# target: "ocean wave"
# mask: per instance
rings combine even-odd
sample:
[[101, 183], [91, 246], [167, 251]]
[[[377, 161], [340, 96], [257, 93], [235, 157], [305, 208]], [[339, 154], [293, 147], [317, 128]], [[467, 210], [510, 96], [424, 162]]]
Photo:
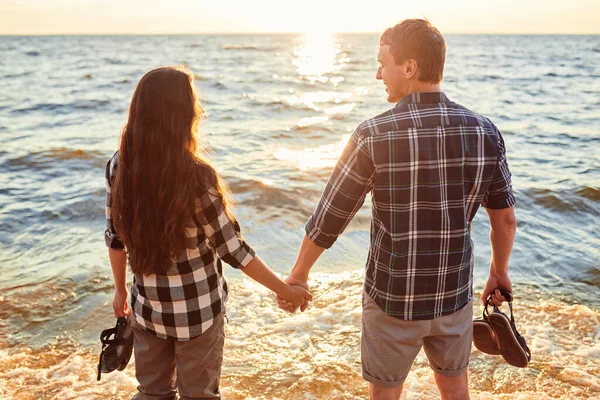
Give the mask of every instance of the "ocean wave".
[[227, 179], [232, 191], [239, 200], [238, 202], [239, 206], [250, 207], [259, 213], [268, 209], [269, 213], [264, 213], [265, 217], [271, 220], [275, 220], [284, 214], [288, 217], [293, 216], [299, 218], [298, 221], [303, 222], [313, 210], [321, 191], [307, 188], [290, 187], [284, 188], [274, 186], [263, 181], [232, 179]]
[[259, 100], [250, 98], [248, 105], [252, 107], [268, 107], [274, 111], [286, 111], [290, 110], [299, 111], [309, 111], [313, 112], [317, 109], [315, 106], [311, 106], [304, 103], [298, 102], [293, 104], [284, 100], [279, 100], [279, 99], [268, 101]]
[[298, 132], [305, 132], [322, 131], [330, 133], [336, 131], [331, 125], [327, 125], [326, 122], [331, 120], [329, 117], [312, 117], [310, 118], [304, 118], [299, 121], [292, 129], [293, 131]]
[[[56, 202], [59, 208], [54, 208], [45, 210], [39, 215], [42, 223], [57, 221], [66, 222], [87, 222], [91, 223], [105, 218], [104, 207], [106, 193], [104, 189], [82, 195], [75, 199], [65, 200]], [[102, 176], [99, 176], [99, 182]]]
[[[104, 212], [105, 192], [103, 185], [103, 168], [96, 168], [97, 173], [91, 179], [92, 185], [100, 189], [91, 190], [76, 186], [65, 187], [66, 176], [65, 166], [59, 168], [47, 169], [41, 174], [36, 174], [35, 180], [27, 179], [25, 175], [33, 175], [34, 171], [27, 169], [22, 172], [12, 173], [12, 177], [20, 183], [9, 183], [0, 193], [11, 204], [10, 213], [4, 213], [0, 219], [0, 230], [6, 234], [0, 237], [0, 242], [17, 250], [24, 250], [30, 248], [28, 243], [22, 244], [18, 236], [30, 230], [33, 225], [37, 228], [31, 233], [41, 236], [44, 230], [62, 228], [78, 224], [87, 225], [97, 223], [103, 224], [105, 216]], [[63, 188], [61, 194], [48, 195], [50, 186], [59, 185]], [[32, 191], [23, 188], [23, 186], [33, 187], [40, 186], [39, 190]], [[42, 249], [46, 246], [42, 243], [36, 243], [36, 247]], [[80, 166], [78, 170], [85, 171], [90, 167]], [[76, 169], [71, 165], [66, 168], [70, 170]], [[58, 250], [52, 248], [48, 254]]]
[[71, 103], [39, 103], [30, 107], [14, 109], [10, 112], [13, 114], [26, 114], [34, 112], [51, 112], [55, 114], [66, 114], [78, 110], [80, 111], [85, 110], [106, 110], [107, 106], [110, 106], [114, 103], [110, 100], [79, 100]]
[[579, 188], [576, 192], [579, 196], [600, 202], [600, 189], [598, 188], [586, 187], [581, 187], [583, 188]]
[[113, 58], [106, 57], [103, 61], [108, 64], [113, 65], [124, 65], [128, 63], [126, 60], [124, 60]]
[[569, 79], [576, 78], [584, 77], [584, 75], [576, 74], [559, 74], [551, 72], [549, 73], [547, 73], [543, 76], [548, 77], [565, 78]]
[[[361, 376], [360, 363], [360, 338], [362, 270], [336, 274], [313, 273], [310, 282], [314, 300], [304, 313], [288, 314], [278, 309], [271, 293], [260, 285], [247, 279], [231, 282], [228, 309], [229, 323], [225, 325], [226, 335], [221, 390], [227, 399], [267, 398], [271, 400], [304, 399], [310, 400], [333, 399], [359, 400], [368, 397], [368, 388]], [[471, 393], [473, 398], [503, 400], [516, 399], [529, 400], [554, 398], [580, 400], [596, 398], [600, 393], [600, 366], [597, 362], [600, 352], [600, 346], [595, 339], [599, 335], [600, 312], [584, 305], [572, 305], [556, 299], [549, 293], [521, 286], [514, 304], [517, 326], [532, 350], [533, 358], [528, 369], [517, 369], [508, 365], [502, 358], [485, 355], [473, 347], [469, 366], [471, 373]], [[0, 396], [8, 399], [35, 399], [39, 400], [85, 398], [90, 400], [110, 398], [129, 398], [136, 393], [135, 362], [133, 357], [125, 370], [103, 375], [102, 380], [97, 383], [95, 368], [100, 347], [99, 340], [85, 345], [79, 342], [82, 335], [97, 334], [115, 322], [107, 300], [103, 311], [98, 310], [93, 323], [66, 326], [54, 333], [55, 337], [50, 344], [8, 345], [6, 338], [8, 325], [0, 329]], [[415, 398], [433, 399], [439, 396], [426, 355], [420, 352], [404, 385], [405, 391]], [[473, 304], [474, 314], [482, 313], [479, 304]], [[260, 334], [240, 335], [239, 332], [260, 332]], [[109, 298], [110, 288], [105, 285], [107, 294], [101, 298]], [[83, 333], [76, 330], [81, 325]]]
[[28, 56], [36, 57], [40, 55], [41, 53], [37, 51], [30, 51], [23, 53]]
[[219, 90], [226, 90], [227, 88], [227, 86], [223, 83], [219, 81], [215, 82], [212, 82], [210, 85], [210, 86]]
[[262, 103], [267, 105], [272, 108], [279, 109], [287, 110], [304, 111], [315, 111], [316, 106], [312, 106], [304, 103], [296, 103], [292, 104], [288, 102], [279, 100], [274, 100], [267, 103]]
[[568, 141], [573, 142], [591, 143], [600, 142], [600, 136], [592, 135], [587, 136], [585, 135], [580, 135], [578, 136], [566, 133], [562, 133], [557, 135], [557, 138]]
[[39, 170], [51, 168], [65, 168], [66, 164], [71, 169], [97, 167], [104, 166], [108, 158], [106, 154], [100, 151], [63, 148], [55, 148], [49, 150], [29, 153], [23, 156], [12, 158], [0, 165], [0, 170], [5, 168], [11, 171], [34, 170]]
[[497, 75], [483, 75], [479, 76], [476, 76], [469, 78], [469, 81], [478, 82], [484, 82], [501, 80], [505, 80], [507, 79]]
[[262, 50], [262, 49], [259, 45], [253, 44], [248, 45], [234, 44], [225, 44], [221, 46], [221, 49], [226, 50], [248, 50], [252, 51], [257, 50]]
[[570, 213], [600, 215], [600, 208], [592, 202], [600, 202], [600, 191], [596, 188], [586, 187], [576, 188], [577, 189], [565, 190], [537, 189], [527, 189], [522, 191], [523, 195], [532, 200], [537, 204], [554, 211]]
[[13, 74], [8, 74], [3, 76], [2, 78], [5, 79], [19, 78], [31, 75], [34, 72], [32, 71], [28, 71], [26, 72], [19, 73]]

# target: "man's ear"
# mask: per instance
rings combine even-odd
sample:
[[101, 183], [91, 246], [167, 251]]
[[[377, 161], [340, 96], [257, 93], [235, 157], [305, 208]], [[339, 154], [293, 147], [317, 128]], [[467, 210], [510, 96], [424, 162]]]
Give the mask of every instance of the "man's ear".
[[415, 59], [411, 58], [411, 59], [407, 60], [405, 64], [405, 75], [407, 79], [412, 79], [415, 74], [417, 73], [418, 67], [417, 63]]

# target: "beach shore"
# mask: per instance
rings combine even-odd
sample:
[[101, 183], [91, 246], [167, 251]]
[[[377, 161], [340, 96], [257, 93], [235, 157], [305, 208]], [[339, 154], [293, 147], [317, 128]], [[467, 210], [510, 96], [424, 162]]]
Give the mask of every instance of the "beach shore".
[[[367, 384], [361, 377], [360, 362], [360, 328], [362, 277], [360, 271], [339, 274], [315, 274], [312, 284], [316, 300], [304, 314], [289, 315], [277, 309], [272, 296], [265, 290], [247, 279], [232, 286], [227, 312], [230, 322], [225, 326], [227, 335], [222, 383], [224, 399], [236, 400], [347, 399], [364, 399], [368, 397]], [[543, 293], [515, 288], [515, 314], [519, 330], [527, 339], [534, 356], [528, 368], [520, 369], [507, 365], [501, 357], [483, 354], [473, 348], [470, 366], [471, 391], [473, 399], [485, 400], [532, 399], [600, 399], [600, 312], [585, 306], [565, 303], [559, 299], [549, 298]], [[2, 347], [0, 351], [0, 398], [5, 400], [86, 399], [128, 399], [136, 392], [133, 358], [125, 371], [104, 374], [100, 382], [96, 382], [96, 368], [100, 345], [84, 347], [59, 335], [54, 345], [38, 349]], [[431, 370], [422, 351], [417, 358], [405, 385], [404, 399], [438, 399]], [[473, 310], [476, 316], [481, 313], [481, 305], [475, 301]]]

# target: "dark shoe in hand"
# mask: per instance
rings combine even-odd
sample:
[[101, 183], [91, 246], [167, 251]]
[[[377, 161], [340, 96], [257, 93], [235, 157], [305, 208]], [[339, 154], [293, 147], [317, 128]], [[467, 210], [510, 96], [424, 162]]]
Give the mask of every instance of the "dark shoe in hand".
[[108, 373], [117, 370], [122, 371], [127, 365], [132, 353], [133, 345], [133, 332], [131, 326], [131, 321], [127, 318], [121, 317], [117, 319], [116, 327], [102, 331], [100, 337], [102, 344], [102, 349], [99, 360], [97, 380], [101, 380], [101, 373]]

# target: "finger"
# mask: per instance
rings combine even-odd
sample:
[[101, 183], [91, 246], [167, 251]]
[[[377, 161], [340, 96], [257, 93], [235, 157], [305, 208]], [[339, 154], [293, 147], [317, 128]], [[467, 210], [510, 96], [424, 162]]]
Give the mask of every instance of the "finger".
[[285, 311], [292, 312], [296, 309], [295, 308], [293, 304], [286, 302], [284, 303], [286, 304], [281, 304], [280, 303], [279, 308]]
[[288, 301], [283, 299], [279, 299], [277, 302], [279, 306], [288, 306], [292, 304]]
[[304, 295], [305, 299], [311, 300], [313, 299], [312, 292], [311, 294], [308, 290], [304, 290]]
[[503, 302], [507, 301], [507, 300], [500, 291], [500, 290], [497, 289], [495, 292], [496, 298], [498, 301]]
[[301, 312], [304, 312], [308, 307], [309, 303], [307, 302], [303, 304], [300, 308]]
[[497, 297], [496, 295], [492, 295], [491, 299], [492, 303], [496, 306], [500, 306], [502, 303], [502, 302], [501, 298]]
[[491, 305], [492, 305], [491, 298], [490, 300], [489, 294], [486, 294], [486, 295], [482, 297], [482, 301], [484, 305], [484, 306]]

